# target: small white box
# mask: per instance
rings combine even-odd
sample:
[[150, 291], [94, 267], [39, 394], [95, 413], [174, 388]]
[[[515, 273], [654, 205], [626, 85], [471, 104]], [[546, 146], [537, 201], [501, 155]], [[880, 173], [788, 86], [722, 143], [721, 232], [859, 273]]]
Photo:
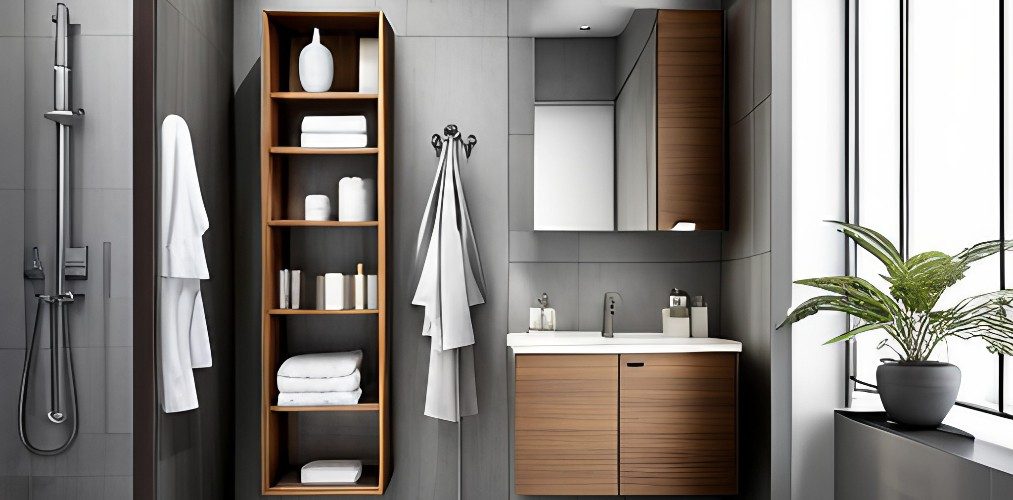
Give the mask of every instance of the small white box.
[[378, 88], [379, 50], [377, 38], [359, 38], [359, 92], [368, 93], [378, 93]]
[[691, 307], [691, 336], [695, 338], [706, 338], [709, 336], [708, 331], [708, 306], [703, 306], [701, 307]]
[[358, 460], [319, 460], [308, 463], [301, 468], [300, 475], [300, 481], [305, 484], [354, 484], [360, 479], [362, 472], [362, 462]]
[[325, 310], [339, 310], [346, 309], [345, 305], [346, 301], [345, 292], [346, 289], [344, 275], [340, 273], [328, 273], [324, 275], [324, 284]]

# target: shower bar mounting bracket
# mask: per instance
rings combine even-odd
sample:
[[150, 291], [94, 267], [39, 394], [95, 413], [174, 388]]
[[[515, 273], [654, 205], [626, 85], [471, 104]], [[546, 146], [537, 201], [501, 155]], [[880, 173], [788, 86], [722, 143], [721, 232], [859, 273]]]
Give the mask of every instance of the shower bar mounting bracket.
[[85, 113], [84, 109], [80, 108], [74, 111], [68, 110], [55, 110], [44, 113], [44, 117], [59, 124], [69, 126], [74, 126], [83, 119]]

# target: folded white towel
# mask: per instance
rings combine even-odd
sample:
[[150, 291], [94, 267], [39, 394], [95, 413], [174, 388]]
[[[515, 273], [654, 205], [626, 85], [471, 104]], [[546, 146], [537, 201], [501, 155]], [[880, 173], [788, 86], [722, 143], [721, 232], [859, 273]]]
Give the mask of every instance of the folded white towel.
[[362, 472], [362, 462], [359, 460], [319, 460], [308, 463], [301, 468], [300, 481], [307, 484], [352, 484], [356, 482], [360, 479]]
[[301, 147], [310, 148], [357, 148], [366, 147], [367, 143], [367, 135], [364, 133], [307, 133], [305, 132], [301, 134], [300, 143]]
[[361, 389], [357, 389], [353, 391], [343, 392], [314, 392], [292, 393], [279, 393], [278, 398], [278, 406], [325, 406], [348, 405], [354, 405], [358, 403], [362, 393]]
[[344, 392], [353, 391], [360, 388], [361, 378], [360, 370], [355, 370], [352, 374], [344, 377], [312, 378], [277, 376], [277, 382], [278, 390], [282, 393], [301, 393], [324, 392]]
[[365, 116], [359, 115], [357, 116], [308, 116], [303, 118], [300, 132], [315, 133], [365, 133], [367, 124]]
[[304, 354], [291, 357], [285, 360], [278, 370], [277, 375], [286, 377], [301, 378], [321, 378], [342, 377], [350, 375], [360, 368], [362, 359], [362, 350], [354, 351]]

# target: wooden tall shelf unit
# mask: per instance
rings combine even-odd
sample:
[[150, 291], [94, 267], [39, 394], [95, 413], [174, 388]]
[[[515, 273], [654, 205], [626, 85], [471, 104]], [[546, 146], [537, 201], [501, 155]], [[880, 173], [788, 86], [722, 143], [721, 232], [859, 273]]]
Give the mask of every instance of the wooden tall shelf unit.
[[[262, 492], [266, 495], [382, 495], [391, 476], [389, 404], [389, 296], [388, 253], [391, 225], [391, 164], [394, 33], [382, 12], [262, 12], [263, 25], [261, 109], [262, 313], [262, 373], [261, 438]], [[287, 356], [306, 352], [308, 343], [357, 342], [361, 340], [360, 347], [365, 353], [361, 402], [355, 406], [277, 407], [276, 371]], [[304, 266], [304, 291], [311, 291], [313, 276], [325, 272], [352, 272], [346, 267], [357, 259], [378, 275], [377, 309], [348, 311], [292, 310], [278, 308], [278, 270]], [[303, 221], [302, 196], [321, 189], [328, 190], [336, 207], [337, 181], [348, 174], [376, 179], [377, 220], [361, 223]], [[299, 126], [302, 116], [360, 114], [367, 116], [368, 147], [351, 149], [312, 149], [298, 147]], [[298, 82], [298, 53], [309, 40], [314, 28], [320, 28], [322, 43], [332, 51], [335, 70], [334, 81], [329, 92], [305, 93]], [[307, 460], [324, 459], [363, 459], [363, 476], [355, 485], [307, 485], [299, 482], [299, 469]], [[358, 93], [358, 37], [379, 38], [379, 87], [376, 93]], [[325, 436], [299, 440], [302, 420], [328, 430]], [[307, 329], [310, 324], [327, 329], [326, 335]], [[325, 269], [338, 261], [342, 269]], [[351, 255], [356, 248], [365, 255]]]

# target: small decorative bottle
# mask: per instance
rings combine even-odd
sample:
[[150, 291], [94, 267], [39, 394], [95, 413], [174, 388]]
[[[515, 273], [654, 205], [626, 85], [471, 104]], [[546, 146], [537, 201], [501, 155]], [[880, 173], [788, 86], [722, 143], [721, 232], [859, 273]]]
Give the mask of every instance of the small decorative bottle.
[[333, 59], [329, 50], [320, 43], [320, 33], [318, 28], [314, 28], [312, 42], [304, 47], [300, 53], [298, 69], [301, 85], [306, 92], [325, 92], [329, 90], [333, 79]]

